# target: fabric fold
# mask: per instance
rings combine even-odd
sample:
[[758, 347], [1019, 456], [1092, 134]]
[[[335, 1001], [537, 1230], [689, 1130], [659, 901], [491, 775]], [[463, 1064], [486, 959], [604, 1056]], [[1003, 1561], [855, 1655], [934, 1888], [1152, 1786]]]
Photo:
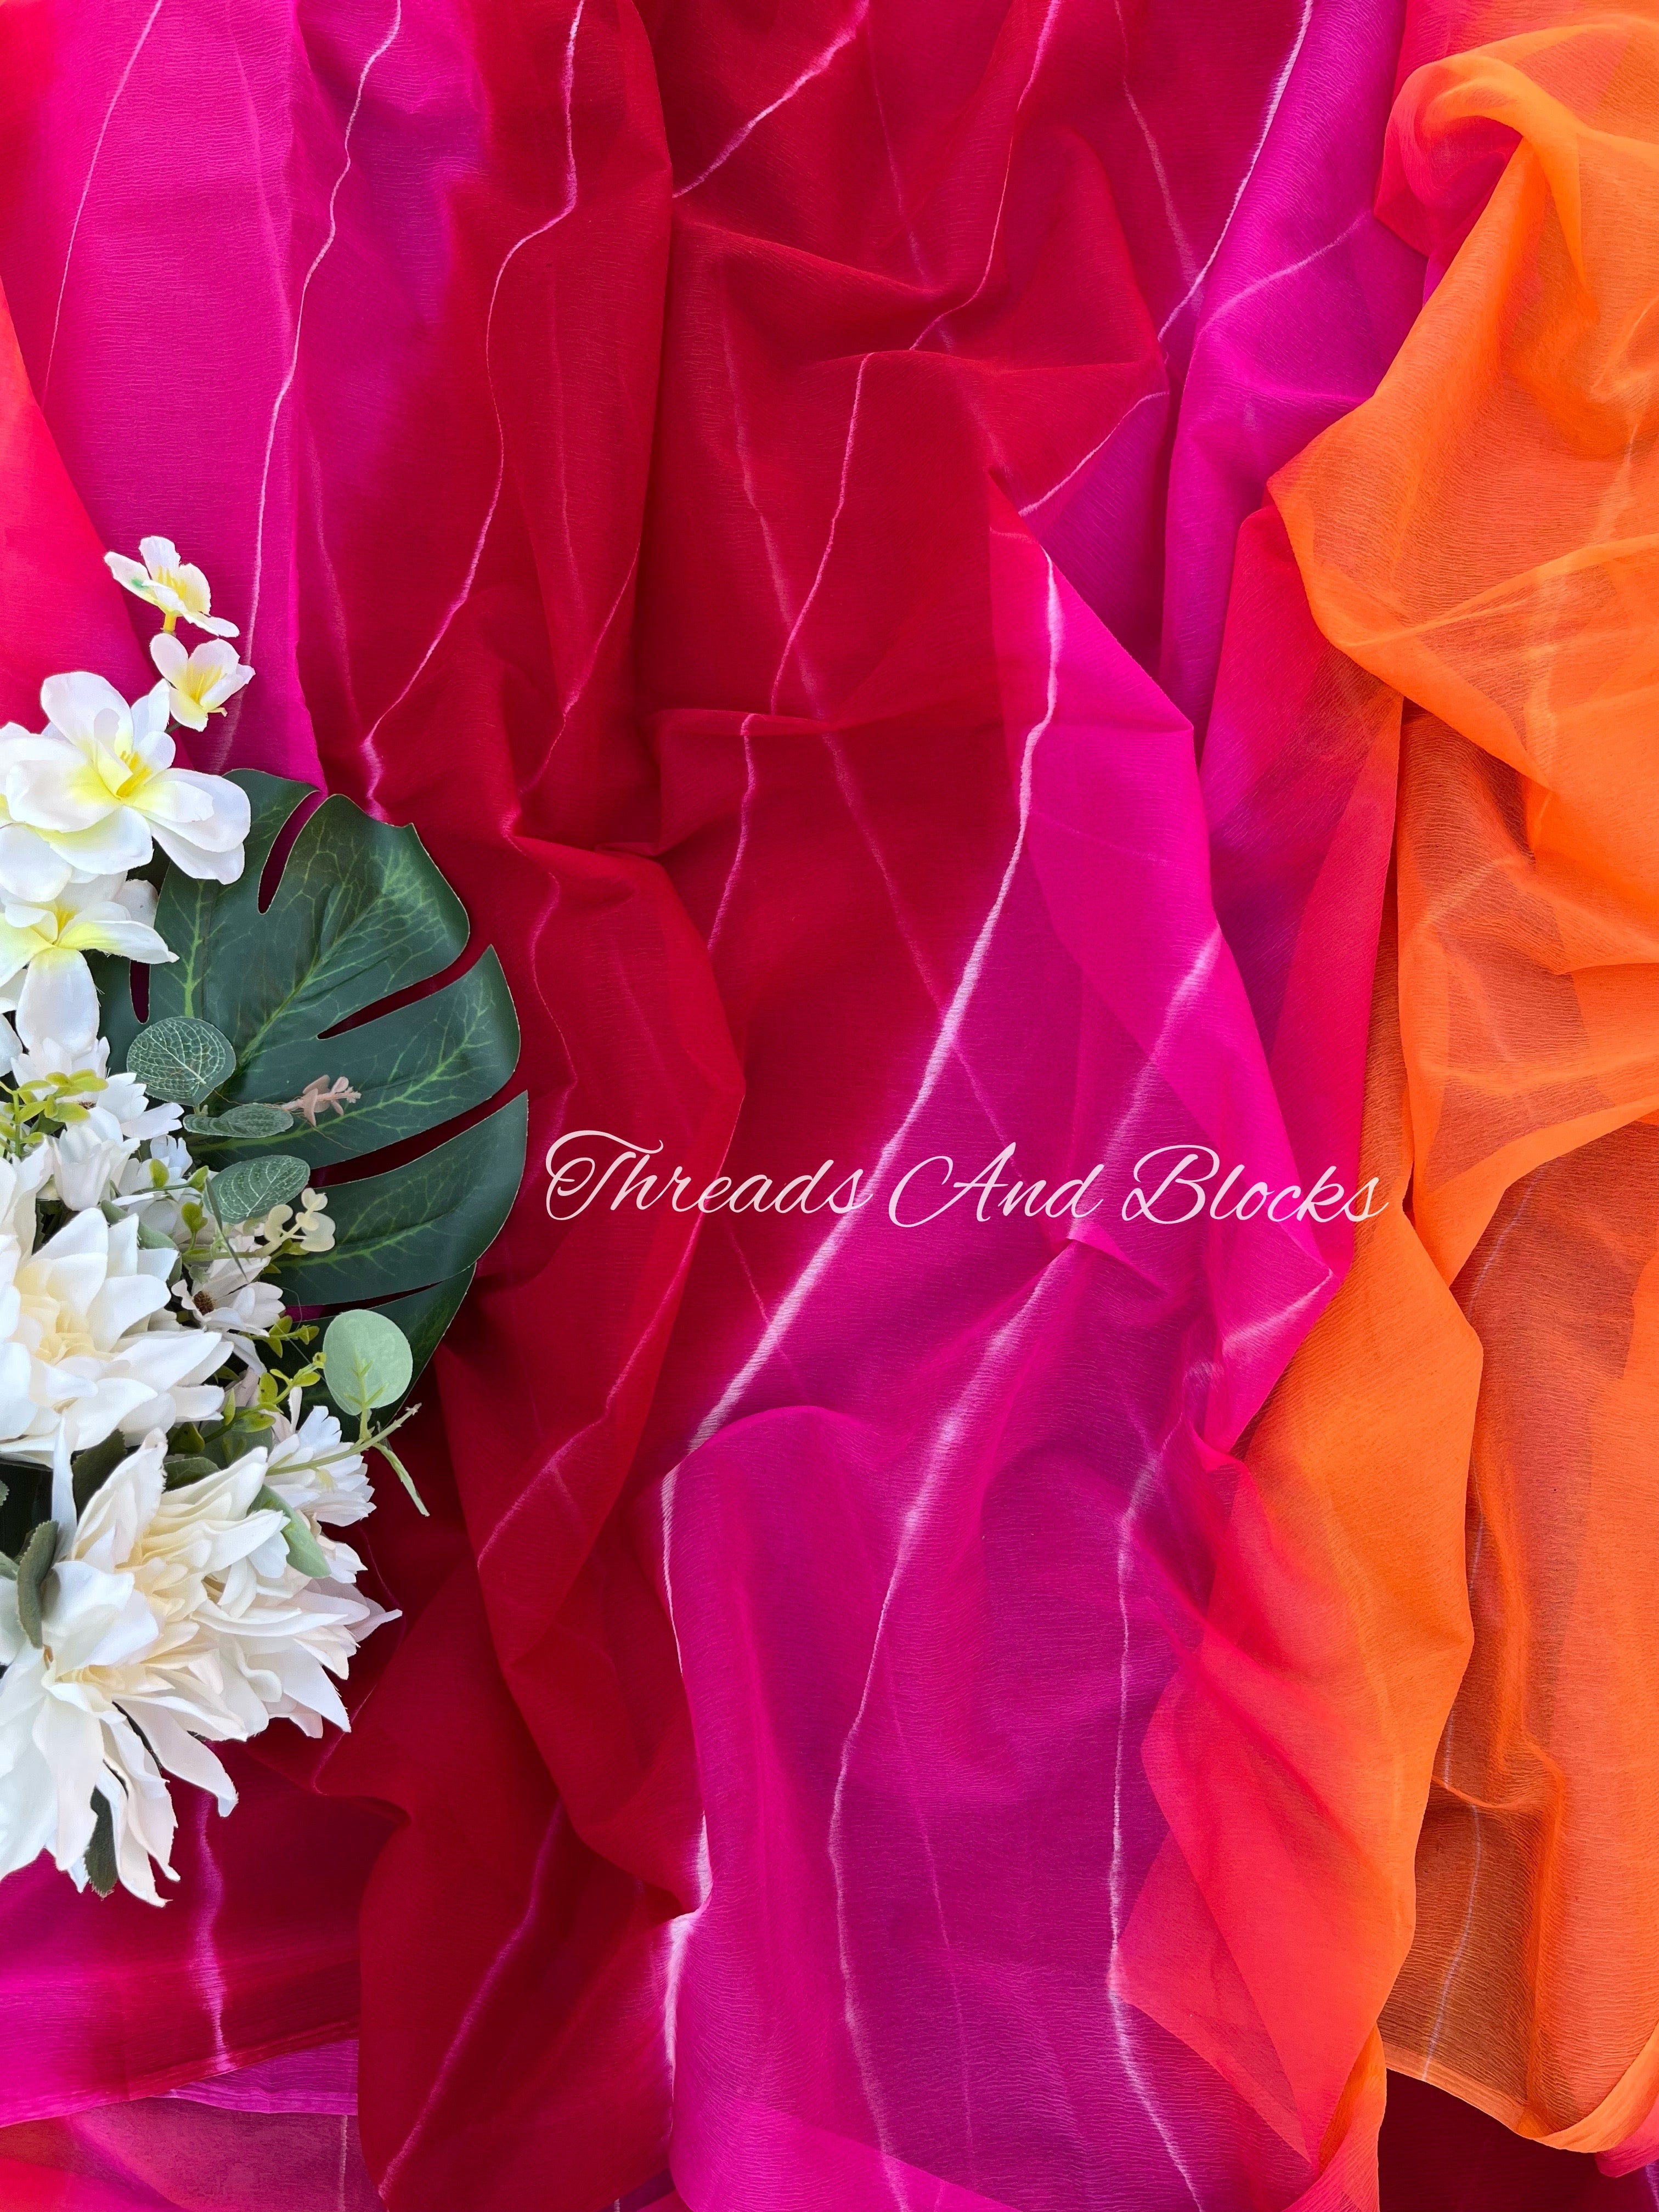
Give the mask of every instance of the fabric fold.
[[[1652, 1117], [1659, 1101], [1652, 992], [1659, 888], [1653, 864], [1653, 380], [1644, 332], [1652, 317], [1659, 24], [1646, 9], [1574, 15], [1416, 70], [1395, 110], [1383, 189], [1390, 218], [1446, 267], [1377, 396], [1330, 430], [1273, 483], [1319, 624], [1340, 648], [1416, 704], [1406, 717], [1398, 830], [1399, 1022], [1409, 1097], [1411, 1216], [1419, 1245], [1395, 1266], [1429, 1263], [1446, 1287], [1438, 1334], [1480, 1341], [1480, 1399], [1417, 1387], [1408, 1427], [1425, 1448], [1459, 1440], [1471, 1463], [1466, 1542], [1474, 1654], [1444, 1727], [1427, 1699], [1417, 1715], [1416, 1763], [1438, 1738], [1416, 1875], [1416, 1937], [1382, 2019], [1392, 2063], [1442, 2083], [1527, 2133], [1626, 2169], [1649, 2156], [1659, 1979], [1642, 1936], [1659, 1777], [1633, 1717], [1651, 1701], [1639, 1608], [1652, 1491], [1644, 1431], [1653, 1242]], [[1470, 222], [1469, 181], [1502, 144], [1512, 146], [1488, 202]], [[1359, 1455], [1355, 1479], [1377, 1481], [1382, 1464]], [[1319, 1381], [1316, 1337], [1299, 1376]]]

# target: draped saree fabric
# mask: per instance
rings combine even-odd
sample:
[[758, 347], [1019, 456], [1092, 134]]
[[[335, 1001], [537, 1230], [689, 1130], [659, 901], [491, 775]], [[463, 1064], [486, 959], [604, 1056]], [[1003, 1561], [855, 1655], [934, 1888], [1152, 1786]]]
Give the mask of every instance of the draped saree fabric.
[[[207, 568], [260, 680], [197, 744], [198, 763], [280, 769], [415, 824], [507, 968], [523, 1030], [532, 1171], [430, 1376], [410, 1453], [429, 1520], [385, 1485], [366, 1551], [398, 1622], [364, 1648], [349, 1736], [272, 1731], [240, 1754], [234, 1815], [192, 1802], [164, 1912], [33, 1869], [0, 1886], [0, 2201], [68, 2212], [596, 2212], [598, 2208], [1373, 2212], [1389, 2063], [1532, 2137], [1570, 2203], [1621, 2204], [1659, 2144], [1659, 1758], [1650, 1726], [1658, 1087], [1652, 473], [1659, 11], [1374, 0], [811, 0], [779, 10], [689, 0], [15, 0], [0, 13], [2, 711], [27, 721], [50, 669], [144, 664], [99, 555], [161, 529]], [[1425, 2087], [1389, 2120], [1400, 2175], [1432, 2143], [1449, 2204], [1478, 2165]], [[1124, 1206], [1146, 1155], [1214, 1174], [1186, 1220]], [[636, 1152], [594, 1204], [550, 1172]], [[1263, 1203], [1329, 1176], [1348, 1207]]]

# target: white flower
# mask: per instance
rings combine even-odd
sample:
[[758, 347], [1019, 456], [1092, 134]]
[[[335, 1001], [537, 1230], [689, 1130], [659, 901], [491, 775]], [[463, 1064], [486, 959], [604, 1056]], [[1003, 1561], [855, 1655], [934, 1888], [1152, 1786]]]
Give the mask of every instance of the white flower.
[[192, 1161], [185, 1140], [179, 1134], [170, 1133], [151, 1139], [149, 1146], [149, 1158], [160, 1165], [168, 1186], [182, 1185], [186, 1182], [192, 1170]]
[[106, 563], [122, 586], [161, 610], [167, 618], [168, 630], [179, 618], [219, 637], [236, 637], [236, 626], [210, 615], [210, 590], [203, 571], [197, 565], [183, 563], [173, 542], [158, 535], [140, 540], [142, 562], [112, 551], [105, 553]]
[[224, 1257], [214, 1260], [196, 1275], [189, 1294], [196, 1312], [203, 1316], [214, 1315], [214, 1327], [239, 1327], [247, 1333], [264, 1334], [282, 1312], [282, 1293], [273, 1285], [256, 1279], [265, 1261], [257, 1258]]
[[20, 1160], [0, 1158], [0, 1247], [9, 1237], [24, 1253], [32, 1250], [36, 1233], [36, 1205], [52, 1170], [52, 1159], [43, 1147], [39, 1147]]
[[[344, 1545], [325, 1545], [333, 1572], [330, 1579], [310, 1579], [289, 1565], [285, 1542], [274, 1534], [222, 1579], [213, 1618], [228, 1674], [238, 1669], [250, 1711], [256, 1698], [265, 1719], [289, 1718], [309, 1735], [319, 1735], [325, 1719], [347, 1729], [350, 1723], [330, 1674], [343, 1679], [356, 1646], [374, 1628], [392, 1616], [349, 1586], [362, 1563]], [[261, 1448], [247, 1456], [266, 1467], [267, 1453]]]
[[225, 1470], [169, 1492], [164, 1480], [165, 1436], [157, 1431], [116, 1468], [76, 1520], [65, 1462], [57, 1469], [52, 1510], [59, 1528], [56, 1564], [42, 1587], [40, 1646], [27, 1640], [17, 1610], [15, 1583], [0, 1586], [0, 1657], [9, 1662], [0, 1683], [0, 1875], [50, 1849], [58, 1865], [78, 1875], [94, 1827], [94, 1791], [110, 1805], [119, 1880], [145, 1901], [159, 1903], [151, 1861], [168, 1873], [174, 1817], [162, 1771], [211, 1790], [227, 1812], [236, 1792], [210, 1742], [253, 1736], [276, 1717], [289, 1717], [315, 1735], [325, 1718], [349, 1725], [329, 1674], [343, 1674], [359, 1641], [388, 1615], [347, 1587], [308, 1580], [288, 1565], [281, 1514], [258, 1505], [267, 1455], [258, 1448]]
[[129, 1162], [143, 1141], [165, 1144], [181, 1120], [182, 1108], [171, 1103], [152, 1103], [138, 1078], [127, 1073], [107, 1074], [109, 1044], [100, 1038], [89, 1047], [73, 1048], [52, 1042], [11, 1054], [11, 1078], [19, 1086], [50, 1085], [54, 1078], [97, 1078], [97, 1082], [75, 1092], [72, 1102], [85, 1115], [46, 1142], [53, 1169], [47, 1190], [74, 1211], [98, 1206], [112, 1188], [119, 1189]]
[[276, 1440], [269, 1449], [267, 1482], [289, 1506], [316, 1523], [347, 1524], [366, 1516], [374, 1508], [366, 1462], [361, 1453], [344, 1442], [338, 1418], [324, 1407], [315, 1406], [295, 1427], [293, 1416], [300, 1408], [299, 1393], [291, 1397], [289, 1415], [276, 1415], [272, 1433]]
[[210, 1417], [218, 1410], [222, 1395], [206, 1382], [227, 1356], [221, 1334], [180, 1326], [167, 1311], [173, 1253], [140, 1247], [137, 1223], [130, 1218], [112, 1226], [96, 1208], [76, 1214], [38, 1250], [33, 1249], [33, 1202], [40, 1171], [51, 1164], [39, 1152], [22, 1164], [0, 1164], [0, 1448], [15, 1457], [51, 1460], [61, 1431], [71, 1450], [90, 1448], [121, 1427], [125, 1432]]
[[297, 1422], [302, 1399], [297, 1389], [290, 1397], [289, 1415], [276, 1415], [267, 1467], [267, 1487], [308, 1522], [337, 1581], [351, 1581], [361, 1570], [362, 1563], [355, 1553], [325, 1533], [325, 1526], [345, 1526], [368, 1516], [375, 1504], [363, 1455], [343, 1439], [338, 1419], [322, 1407], [314, 1407]]
[[264, 1364], [252, 1340], [265, 1336], [283, 1311], [282, 1292], [273, 1285], [256, 1279], [266, 1262], [261, 1258], [233, 1256], [217, 1259], [194, 1273], [193, 1279], [176, 1286], [176, 1301], [209, 1327], [226, 1332], [228, 1346], [256, 1376]]
[[202, 1741], [245, 1737], [264, 1722], [250, 1716], [239, 1671], [222, 1667], [210, 1619], [217, 1581], [282, 1525], [275, 1512], [250, 1510], [262, 1483], [262, 1458], [169, 1493], [164, 1486], [165, 1437], [158, 1431], [116, 1468], [76, 1521], [62, 1468], [52, 1500], [59, 1532], [56, 1565], [41, 1589], [41, 1645], [27, 1641], [17, 1613], [15, 1583], [0, 1585], [0, 1655], [8, 1662], [0, 1692], [0, 1874], [13, 1871], [49, 1849], [60, 1868], [76, 1869], [93, 1837], [94, 1790], [110, 1805], [120, 1881], [147, 1902], [157, 1903], [151, 1860], [167, 1872], [175, 1817], [159, 1766], [213, 1790], [226, 1810], [236, 1794], [222, 1765]]
[[255, 671], [240, 662], [234, 647], [216, 640], [198, 646], [187, 654], [179, 637], [164, 630], [151, 638], [149, 648], [152, 659], [167, 685], [172, 714], [182, 725], [196, 731], [206, 728], [210, 714], [223, 711], [229, 700], [250, 681]]
[[11, 820], [33, 830], [50, 848], [82, 875], [131, 870], [148, 862], [155, 842], [187, 875], [228, 883], [240, 875], [250, 816], [247, 796], [230, 781], [173, 766], [176, 748], [167, 730], [169, 688], [162, 682], [131, 707], [104, 678], [85, 671], [49, 677], [40, 691], [49, 727], [37, 737], [10, 725], [0, 732], [0, 761], [6, 810]]
[[99, 1013], [96, 990], [83, 954], [89, 951], [107, 951], [152, 964], [176, 958], [150, 925], [155, 905], [155, 890], [145, 884], [109, 876], [65, 884], [52, 900], [35, 903], [9, 897], [0, 898], [0, 1008], [16, 1010], [18, 1030], [32, 1052], [56, 1043], [73, 1050], [91, 1046], [96, 1037]]
[[[31, 903], [52, 901], [76, 876], [76, 870], [46, 843], [36, 830], [5, 818], [4, 799], [0, 798], [0, 896]], [[7, 732], [0, 734], [0, 772], [3, 770], [11, 732], [16, 726], [8, 726]]]
[[181, 1203], [198, 1195], [188, 1182], [192, 1163], [182, 1139], [170, 1135], [150, 1142], [148, 1157], [129, 1159], [120, 1176], [115, 1202], [154, 1234], [167, 1237], [181, 1251], [192, 1242], [192, 1233], [183, 1220]]

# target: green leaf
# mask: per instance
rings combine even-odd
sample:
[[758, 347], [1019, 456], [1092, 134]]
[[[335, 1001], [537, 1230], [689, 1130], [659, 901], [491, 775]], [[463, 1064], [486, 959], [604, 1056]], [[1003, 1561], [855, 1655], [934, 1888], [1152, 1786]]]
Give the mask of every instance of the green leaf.
[[318, 1076], [345, 1076], [362, 1098], [340, 1115], [327, 1109], [290, 1144], [313, 1165], [353, 1158], [414, 1136], [484, 1102], [506, 1083], [518, 1058], [518, 1030], [498, 961], [489, 952], [442, 992], [336, 1035], [325, 1035], [384, 999], [427, 980], [455, 960], [467, 942], [466, 915], [412, 830], [375, 823], [342, 796], [325, 799], [300, 830], [266, 911], [258, 911], [258, 886], [270, 845], [306, 793], [305, 787], [244, 770], [234, 778], [248, 792], [253, 819], [243, 876], [232, 886], [198, 884], [171, 870], [163, 884], [155, 926], [179, 958], [152, 974], [152, 1015], [181, 1012], [214, 1022], [235, 1042], [240, 1063], [230, 1096], [286, 1103]]
[[43, 1644], [42, 1612], [46, 1595], [46, 1584], [54, 1570], [58, 1534], [55, 1523], [47, 1521], [38, 1523], [29, 1534], [18, 1559], [16, 1572], [16, 1604], [20, 1625], [29, 1642], [39, 1649]]
[[168, 1453], [164, 1459], [164, 1478], [167, 1489], [183, 1487], [220, 1471], [216, 1462], [203, 1454], [185, 1453]]
[[[298, 831], [262, 912], [259, 894], [275, 844], [309, 793], [302, 783], [239, 770], [252, 816], [241, 878], [230, 886], [197, 881], [169, 868], [161, 883], [155, 925], [178, 958], [149, 975], [150, 1024], [179, 1016], [210, 1024], [229, 1039], [238, 1062], [202, 1135], [224, 1164], [216, 1184], [227, 1219], [232, 1203], [222, 1182], [238, 1166], [276, 1157], [329, 1167], [429, 1135], [501, 1092], [518, 1060], [519, 1030], [500, 963], [489, 949], [440, 990], [386, 1012], [374, 1009], [453, 964], [467, 945], [467, 916], [412, 830], [375, 823], [343, 796], [325, 799]], [[318, 1306], [369, 1304], [415, 1294], [405, 1325], [418, 1372], [459, 1302], [475, 1263], [503, 1221], [522, 1177], [528, 1107], [520, 1096], [468, 1131], [392, 1170], [327, 1187], [337, 1243], [331, 1253], [301, 1255], [282, 1264], [280, 1285], [289, 1302]], [[360, 1100], [280, 1130], [245, 1109], [283, 1110], [318, 1079], [345, 1079]], [[127, 1020], [127, 984], [100, 972], [106, 1024]]]
[[518, 1056], [518, 1030], [508, 989], [495, 952], [488, 949], [467, 971], [440, 990], [410, 1005], [275, 1060], [263, 1059], [238, 1076], [234, 1089], [254, 1088], [279, 1100], [295, 1098], [313, 1077], [345, 1075], [362, 1099], [339, 1114], [325, 1108], [313, 1129], [301, 1121], [282, 1141], [317, 1166], [349, 1160], [420, 1134], [474, 1108], [498, 1091], [510, 1076]]
[[100, 1444], [73, 1454], [72, 1462], [72, 1498], [78, 1516], [119, 1463], [129, 1455], [133, 1447], [117, 1431]]
[[118, 1875], [111, 1806], [102, 1790], [94, 1792], [94, 1826], [84, 1854], [84, 1863], [88, 1883], [100, 1898], [107, 1898], [115, 1887]]
[[[423, 1370], [465, 1299], [477, 1270], [471, 1266], [458, 1273], [426, 1289], [388, 1300], [376, 1309], [398, 1323], [410, 1345], [412, 1364], [410, 1383], [405, 1386], [405, 1396]], [[303, 1390], [303, 1403], [307, 1411], [316, 1405], [326, 1403], [326, 1392], [320, 1382]], [[398, 1404], [380, 1410], [392, 1415], [402, 1410]]]
[[236, 1068], [237, 1056], [228, 1037], [210, 1022], [174, 1014], [149, 1023], [137, 1031], [126, 1049], [125, 1066], [139, 1079], [153, 1098], [195, 1106], [227, 1082]]
[[295, 1116], [282, 1108], [266, 1103], [247, 1102], [233, 1106], [221, 1115], [186, 1115], [183, 1125], [185, 1131], [194, 1134], [245, 1139], [270, 1139], [284, 1133], [293, 1127]]
[[327, 1579], [331, 1572], [329, 1561], [322, 1552], [312, 1528], [303, 1516], [290, 1508], [276, 1492], [265, 1485], [254, 1499], [254, 1510], [268, 1510], [280, 1513], [283, 1518], [284, 1539], [290, 1564], [301, 1573], [316, 1579]]
[[413, 1357], [409, 1341], [397, 1323], [382, 1313], [358, 1309], [338, 1314], [329, 1324], [323, 1340], [325, 1381], [328, 1393], [343, 1412], [357, 1417], [399, 1400], [408, 1389], [413, 1373]]
[[240, 1223], [263, 1218], [272, 1207], [290, 1202], [307, 1184], [310, 1172], [305, 1161], [289, 1155], [269, 1154], [256, 1158], [239, 1160], [208, 1179], [207, 1194], [221, 1224], [228, 1228]]
[[126, 959], [104, 953], [93, 952], [86, 955], [100, 1003], [100, 1034], [110, 1042], [109, 1066], [113, 1070], [125, 1067], [126, 1053], [142, 1025], [133, 1003], [131, 988], [133, 967]]
[[413, 1361], [410, 1388], [422, 1371], [462, 1303], [477, 1270], [470, 1266], [459, 1273], [427, 1289], [391, 1300], [378, 1309], [397, 1322], [409, 1340]]
[[521, 1180], [527, 1121], [527, 1100], [521, 1093], [477, 1125], [422, 1156], [387, 1173], [327, 1187], [328, 1212], [336, 1224], [336, 1245], [327, 1253], [307, 1254], [283, 1263], [280, 1280], [287, 1299], [309, 1307], [380, 1303], [409, 1288], [441, 1282], [470, 1267], [494, 1238], [507, 1217]]

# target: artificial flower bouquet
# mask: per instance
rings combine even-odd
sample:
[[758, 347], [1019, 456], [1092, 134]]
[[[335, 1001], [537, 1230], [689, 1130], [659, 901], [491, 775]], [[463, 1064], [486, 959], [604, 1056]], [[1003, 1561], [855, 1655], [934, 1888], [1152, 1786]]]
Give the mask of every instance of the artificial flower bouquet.
[[[236, 1794], [213, 1743], [248, 1739], [280, 1717], [313, 1733], [348, 1719], [334, 1680], [386, 1613], [357, 1587], [363, 1562], [337, 1533], [372, 1511], [371, 1454], [408, 1479], [389, 1439], [412, 1411], [407, 1393], [457, 1308], [521, 1180], [526, 1126], [523, 1097], [398, 1165], [319, 1187], [316, 1176], [423, 1135], [497, 1093], [517, 1062], [518, 1025], [494, 951], [434, 993], [366, 1019], [376, 1002], [426, 983], [459, 957], [469, 936], [465, 912], [410, 830], [377, 824], [341, 796], [320, 804], [274, 859], [308, 787], [254, 772], [215, 777], [177, 767], [169, 721], [199, 730], [250, 681], [202, 574], [162, 538], [144, 539], [142, 562], [107, 556], [116, 580], [162, 614], [150, 651], [161, 680], [135, 704], [91, 672], [53, 676], [42, 686], [45, 731], [0, 728], [0, 1875], [46, 1852], [80, 1884], [159, 1902], [176, 1821], [168, 1778], [210, 1790], [228, 1812]], [[178, 624], [208, 634], [186, 653]]]

